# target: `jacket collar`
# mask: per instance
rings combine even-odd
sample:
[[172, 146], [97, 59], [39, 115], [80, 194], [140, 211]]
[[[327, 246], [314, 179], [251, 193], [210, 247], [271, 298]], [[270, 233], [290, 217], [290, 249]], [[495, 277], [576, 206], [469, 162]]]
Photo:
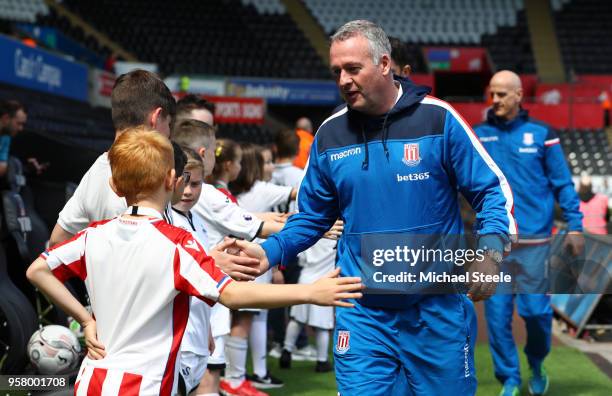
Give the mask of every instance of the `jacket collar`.
[[487, 111], [487, 123], [488, 123], [501, 129], [513, 129], [519, 126], [528, 121], [529, 118], [528, 111], [521, 107], [517, 116], [513, 119], [508, 121], [496, 116], [494, 113], [492, 108]]

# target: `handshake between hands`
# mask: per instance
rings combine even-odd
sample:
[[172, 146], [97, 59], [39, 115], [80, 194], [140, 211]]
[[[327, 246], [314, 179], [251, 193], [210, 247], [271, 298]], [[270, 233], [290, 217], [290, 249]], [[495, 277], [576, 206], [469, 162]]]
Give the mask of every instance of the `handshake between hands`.
[[210, 255], [215, 261], [216, 265], [233, 279], [239, 281], [251, 281], [268, 270], [269, 264], [264, 250], [259, 244], [234, 238], [225, 237], [224, 240], [212, 248]]
[[[269, 264], [264, 250], [259, 244], [225, 236], [225, 239], [220, 243], [211, 249], [210, 256], [214, 258], [216, 265], [233, 279], [239, 281], [250, 281], [269, 270]], [[329, 230], [324, 234], [323, 238], [334, 240], [338, 240], [342, 234], [344, 224], [342, 220], [337, 220]], [[257, 216], [267, 221], [272, 221], [283, 224], [292, 213], [284, 214], [272, 212], [259, 214]]]
[[[258, 276], [269, 270], [269, 264], [264, 250], [259, 244], [227, 237], [211, 250], [210, 256], [214, 258], [217, 266], [235, 280], [242, 281], [254, 280]], [[309, 285], [300, 285], [307, 289], [309, 303], [318, 305], [351, 307], [355, 305], [342, 300], [361, 298], [364, 287], [359, 277], [339, 277], [340, 268], [336, 268], [317, 281]]]

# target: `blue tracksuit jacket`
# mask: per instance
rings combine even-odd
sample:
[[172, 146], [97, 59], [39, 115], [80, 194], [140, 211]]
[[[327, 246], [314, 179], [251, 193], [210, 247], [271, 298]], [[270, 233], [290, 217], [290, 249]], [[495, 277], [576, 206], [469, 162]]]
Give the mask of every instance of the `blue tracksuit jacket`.
[[[479, 244], [502, 251], [511, 234], [516, 234], [516, 225], [512, 213], [512, 195], [505, 177], [484, 149], [471, 129], [452, 107], [441, 100], [428, 96], [430, 88], [414, 85], [409, 79], [395, 78], [401, 83], [402, 95], [389, 113], [380, 117], [368, 117], [343, 105], [319, 127], [311, 150], [309, 164], [298, 197], [299, 213], [290, 217], [282, 232], [271, 237], [262, 245], [271, 264], [288, 263], [293, 257], [313, 244], [328, 230], [337, 218], [344, 219], [344, 233], [338, 245], [338, 264], [342, 269], [342, 276], [361, 276], [357, 260], [361, 253], [360, 239], [364, 235], [379, 233], [462, 234], [463, 228], [456, 192], [461, 191], [476, 211], [479, 226], [477, 233], [487, 236], [480, 239]], [[361, 304], [392, 308], [405, 308], [418, 301], [418, 296], [394, 295], [360, 300]]]
[[502, 170], [509, 182], [515, 199], [515, 216], [518, 224], [520, 241], [547, 238], [551, 233], [553, 222], [555, 197], [562, 209], [570, 231], [582, 231], [582, 215], [579, 209], [579, 202], [558, 136], [549, 126], [531, 118], [526, 110], [521, 110], [518, 116], [509, 122], [500, 119], [489, 109], [486, 123], [476, 126], [475, 130], [482, 143]]

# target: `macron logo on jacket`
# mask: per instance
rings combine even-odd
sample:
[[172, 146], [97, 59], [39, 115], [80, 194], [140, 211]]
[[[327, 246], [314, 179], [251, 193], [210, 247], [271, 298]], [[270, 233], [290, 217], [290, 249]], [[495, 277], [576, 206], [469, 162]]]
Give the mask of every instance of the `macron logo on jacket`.
[[361, 154], [362, 151], [360, 147], [355, 147], [357, 148], [353, 148], [336, 153], [330, 155], [330, 161], [334, 161], [348, 157], [354, 155]]

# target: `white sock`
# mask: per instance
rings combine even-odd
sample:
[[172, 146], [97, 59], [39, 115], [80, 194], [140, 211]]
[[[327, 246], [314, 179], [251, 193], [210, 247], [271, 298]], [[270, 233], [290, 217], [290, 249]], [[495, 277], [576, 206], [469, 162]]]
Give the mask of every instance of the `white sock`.
[[239, 386], [244, 381], [246, 373], [246, 367], [247, 351], [248, 347], [246, 339], [240, 337], [228, 336], [226, 342], [226, 362], [225, 379], [230, 382], [230, 385], [235, 388]]
[[302, 329], [303, 325], [296, 321], [291, 319], [287, 326], [285, 338], [284, 343], [284, 347], [287, 351], [292, 352], [295, 348], [296, 341]]
[[317, 361], [323, 362], [328, 360], [328, 352], [330, 336], [330, 331], [324, 329], [316, 328], [316, 339], [317, 357]]
[[196, 394], [196, 396], [220, 396], [219, 393], [207, 393], [205, 394]]
[[261, 378], [264, 378], [267, 374], [267, 366], [266, 362], [267, 350], [267, 310], [263, 310], [259, 314], [255, 315], [251, 328], [249, 336], [253, 367], [253, 372]]

